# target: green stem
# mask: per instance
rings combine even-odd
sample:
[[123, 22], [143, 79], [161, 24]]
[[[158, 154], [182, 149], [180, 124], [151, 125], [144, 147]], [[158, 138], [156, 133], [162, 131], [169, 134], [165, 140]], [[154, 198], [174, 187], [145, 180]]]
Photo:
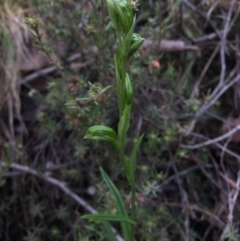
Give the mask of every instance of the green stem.
[[[134, 180], [129, 180], [129, 166], [124, 154], [124, 150], [125, 140], [126, 136], [124, 136], [122, 140], [121, 140], [119, 153], [120, 159], [122, 162], [124, 167], [128, 182], [130, 184], [131, 188], [131, 216], [132, 220], [135, 220], [136, 212], [136, 208], [135, 201], [136, 197], [135, 190], [135, 178], [132, 179]], [[118, 98], [119, 104], [118, 102], [119, 108], [119, 118], [121, 118], [124, 110], [125, 96], [125, 80], [126, 74], [127, 60], [127, 56], [125, 56], [122, 52], [121, 61], [121, 65], [122, 69], [121, 73], [119, 73], [121, 79], [121, 83], [120, 92], [118, 89]], [[120, 50], [123, 46], [123, 41], [121, 35], [117, 30], [116, 32], [117, 38], [120, 46]], [[131, 232], [131, 240], [134, 241], [135, 229], [134, 225], [133, 227], [132, 225]]]
[[124, 144], [120, 144], [120, 148], [119, 152], [120, 160], [122, 161], [124, 168], [127, 178], [128, 182], [129, 182], [128, 166], [128, 164], [124, 154]]
[[[122, 81], [122, 103], [123, 109], [121, 114], [122, 116], [125, 106], [124, 108], [125, 93], [125, 85], [126, 69], [126, 59], [124, 55], [122, 57], [122, 77], [121, 75]], [[121, 119], [121, 116], [120, 117]]]
[[[135, 198], [136, 200], [135, 191], [136, 191], [135, 188], [135, 178], [133, 178], [133, 181], [131, 185], [131, 218], [134, 222], [136, 218], [135, 215], [136, 217], [136, 209]], [[135, 228], [136, 227], [132, 226], [131, 233], [131, 240], [134, 240]]]

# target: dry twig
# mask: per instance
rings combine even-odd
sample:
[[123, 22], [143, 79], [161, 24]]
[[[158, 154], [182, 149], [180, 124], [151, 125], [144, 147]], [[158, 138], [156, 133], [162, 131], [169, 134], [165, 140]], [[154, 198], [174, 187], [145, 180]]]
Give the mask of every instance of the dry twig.
[[220, 240], [223, 241], [225, 237], [225, 234], [232, 228], [233, 222], [233, 213], [236, 203], [239, 194], [240, 188], [239, 190], [240, 184], [240, 169], [238, 172], [238, 176], [236, 185], [235, 190], [234, 190], [229, 193], [228, 200], [228, 207], [229, 211], [227, 219], [227, 223], [222, 233]]
[[186, 135], [190, 135], [189, 134], [193, 129], [196, 123], [198, 118], [203, 114], [214, 104], [215, 104], [222, 94], [226, 92], [232, 85], [239, 81], [240, 77], [239, 75], [227, 84], [225, 83], [226, 67], [226, 57], [225, 59], [226, 43], [227, 35], [233, 25], [234, 19], [232, 23], [230, 23], [232, 15], [233, 9], [234, 4], [235, 6], [236, 0], [232, 0], [229, 9], [224, 26], [223, 32], [221, 36], [221, 47], [220, 51], [221, 61], [221, 70], [219, 82], [218, 84], [213, 91], [210, 96], [210, 100], [205, 102], [204, 103], [199, 110], [195, 115], [195, 117], [191, 123], [189, 128], [186, 133]]
[[221, 48], [220, 52], [221, 62], [221, 68], [220, 79], [218, 84], [214, 90], [211, 95], [211, 97], [212, 99], [223, 86], [226, 73], [226, 56], [225, 56], [227, 41], [227, 35], [230, 30], [230, 23], [233, 10], [233, 6], [235, 5], [236, 1], [237, 0], [232, 0], [229, 9], [226, 19], [221, 40]]
[[221, 141], [231, 136], [235, 133], [240, 130], [240, 125], [237, 125], [237, 126], [228, 132], [223, 135], [220, 136], [216, 138], [208, 140], [208, 141], [198, 144], [194, 145], [181, 145], [180, 144], [181, 148], [188, 149], [192, 149], [190, 150], [197, 149], [210, 145], [215, 144], [216, 144], [216, 143]]

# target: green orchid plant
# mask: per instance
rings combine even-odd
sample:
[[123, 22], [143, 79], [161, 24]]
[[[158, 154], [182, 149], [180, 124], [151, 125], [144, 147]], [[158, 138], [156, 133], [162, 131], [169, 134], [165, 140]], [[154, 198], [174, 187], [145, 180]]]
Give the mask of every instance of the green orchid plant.
[[140, 47], [144, 40], [139, 34], [134, 33], [135, 19], [134, 11], [137, 5], [136, 1], [120, 0], [105, 0], [110, 17], [112, 26], [116, 34], [117, 38], [119, 44], [114, 56], [116, 86], [118, 102], [119, 116], [118, 130], [116, 131], [110, 127], [99, 125], [90, 127], [87, 131], [85, 138], [94, 140], [110, 142], [114, 147], [119, 156], [125, 171], [128, 183], [131, 189], [131, 195], [130, 218], [127, 209], [118, 190], [101, 167], [100, 169], [103, 179], [114, 196], [117, 210], [117, 215], [95, 214], [85, 215], [81, 218], [99, 220], [103, 221], [105, 228], [107, 229], [110, 240], [116, 240], [113, 232], [108, 222], [114, 221], [120, 222], [123, 235], [125, 241], [134, 241], [134, 226], [136, 221], [135, 190], [135, 172], [137, 153], [144, 135], [140, 136], [134, 144], [130, 157], [125, 154], [125, 148], [127, 133], [130, 126], [130, 119], [133, 97], [133, 89], [131, 79], [126, 71], [128, 61]]

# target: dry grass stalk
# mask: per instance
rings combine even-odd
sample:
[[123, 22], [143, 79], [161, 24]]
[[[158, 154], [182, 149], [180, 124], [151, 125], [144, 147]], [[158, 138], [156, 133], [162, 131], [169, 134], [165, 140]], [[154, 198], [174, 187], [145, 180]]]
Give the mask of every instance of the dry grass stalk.
[[9, 122], [9, 127], [11, 135], [12, 140], [8, 140], [12, 143], [15, 143], [15, 136], [14, 131], [13, 120], [16, 119], [21, 123], [22, 133], [26, 131], [25, 126], [20, 114], [21, 104], [19, 96], [19, 91], [20, 87], [18, 83], [19, 75], [19, 68], [22, 57], [27, 57], [27, 50], [26, 43], [28, 39], [28, 30], [26, 25], [24, 21], [24, 10], [21, 6], [21, 2], [17, 0], [0, 0], [0, 33], [1, 39], [0, 50], [0, 72], [1, 76], [0, 83], [0, 110], [7, 115]]

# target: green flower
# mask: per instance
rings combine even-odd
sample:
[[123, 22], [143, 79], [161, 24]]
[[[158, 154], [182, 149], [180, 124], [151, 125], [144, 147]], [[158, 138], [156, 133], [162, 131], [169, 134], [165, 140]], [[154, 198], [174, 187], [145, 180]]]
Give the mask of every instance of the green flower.
[[126, 0], [106, 0], [107, 6], [112, 23], [113, 27], [116, 31], [123, 31], [126, 35], [129, 31], [134, 21], [133, 11], [128, 1]]
[[129, 50], [127, 58], [130, 59], [131, 56], [137, 51], [138, 51], [138, 50], [142, 44], [144, 40], [139, 34], [135, 33], [134, 33], [132, 37], [132, 39], [130, 45], [130, 50]]
[[88, 129], [85, 137], [83, 138], [96, 140], [109, 142], [113, 144], [118, 151], [117, 133], [111, 128], [106, 126], [93, 126]]

